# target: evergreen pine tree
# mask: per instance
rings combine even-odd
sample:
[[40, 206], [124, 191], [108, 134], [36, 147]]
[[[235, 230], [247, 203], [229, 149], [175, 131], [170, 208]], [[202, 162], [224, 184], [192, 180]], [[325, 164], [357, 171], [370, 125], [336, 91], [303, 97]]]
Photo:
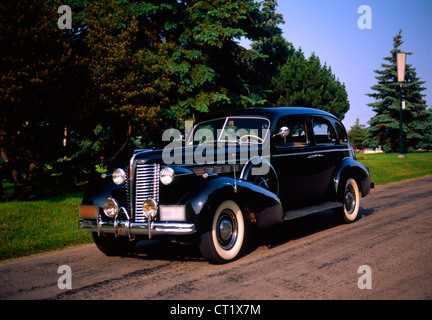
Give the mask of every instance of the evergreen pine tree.
[[256, 86], [261, 88], [269, 106], [273, 106], [277, 104], [277, 97], [274, 93], [274, 87], [271, 82], [273, 77], [277, 76], [279, 68], [287, 62], [288, 58], [294, 55], [295, 51], [293, 45], [284, 38], [282, 30], [279, 25], [285, 23], [282, 15], [276, 12], [277, 5], [277, 1], [271, 0], [265, 0], [262, 4], [260, 27], [260, 35], [251, 43], [251, 48], [260, 54], [252, 63], [254, 71], [252, 80]]
[[[368, 122], [370, 126], [367, 130], [367, 138], [364, 143], [371, 148], [382, 146], [383, 150], [387, 152], [395, 152], [399, 151], [399, 130], [400, 108], [399, 83], [397, 81], [397, 72], [396, 57], [397, 53], [401, 51], [399, 47], [403, 44], [401, 30], [394, 38], [393, 48], [391, 51], [391, 56], [383, 58], [386, 62], [382, 64], [383, 70], [374, 70], [378, 83], [370, 88], [375, 92], [366, 95], [375, 99], [375, 102], [368, 104], [377, 114]], [[419, 79], [415, 70], [410, 64], [406, 64], [405, 81], [402, 86], [403, 99], [406, 103], [403, 115], [404, 151], [412, 152], [419, 149], [427, 150], [432, 148], [431, 138], [432, 130], [431, 111], [426, 108], [426, 101], [422, 98], [426, 95], [420, 93], [426, 89], [422, 86], [426, 83]], [[407, 53], [407, 55], [412, 55], [412, 53]]]
[[363, 142], [366, 138], [366, 132], [365, 125], [361, 124], [360, 125], [359, 118], [357, 118], [355, 124], [351, 127], [349, 132], [347, 133], [351, 144], [354, 148], [358, 149], [362, 149], [363, 147]]
[[349, 109], [348, 95], [344, 84], [340, 82], [332, 72], [331, 68], [325, 64], [321, 65], [320, 59], [313, 53], [307, 60], [300, 48], [292, 56], [288, 58], [287, 62], [279, 68], [278, 73], [272, 80], [273, 90], [276, 100], [278, 106], [298, 106], [315, 108], [329, 112], [342, 119]]

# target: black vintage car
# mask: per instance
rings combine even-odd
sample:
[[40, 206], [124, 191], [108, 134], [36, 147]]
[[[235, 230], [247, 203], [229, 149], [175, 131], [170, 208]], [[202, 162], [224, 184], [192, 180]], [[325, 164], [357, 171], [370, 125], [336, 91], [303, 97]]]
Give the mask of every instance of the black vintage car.
[[139, 240], [178, 236], [183, 237], [191, 235], [197, 239], [202, 255], [212, 263], [226, 263], [238, 257], [248, 239], [259, 229], [269, 227], [284, 221], [331, 209], [342, 222], [349, 223], [355, 220], [359, 212], [360, 198], [368, 195], [373, 186], [368, 169], [356, 161], [344, 127], [338, 119], [329, 113], [314, 109], [285, 107], [271, 108], [247, 109], [228, 114], [219, 114], [194, 126], [183, 140], [172, 139], [172, 130], [163, 135], [169, 142], [163, 150], [136, 150], [127, 168], [116, 169], [111, 176], [104, 177], [86, 193], [80, 207], [79, 229], [91, 232], [98, 248], [107, 255], [123, 254], [132, 249]]

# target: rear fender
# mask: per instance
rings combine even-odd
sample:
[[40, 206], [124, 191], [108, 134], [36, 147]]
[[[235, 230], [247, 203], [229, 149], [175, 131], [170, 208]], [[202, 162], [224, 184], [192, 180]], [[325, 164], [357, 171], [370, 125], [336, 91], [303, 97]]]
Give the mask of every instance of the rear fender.
[[354, 178], [357, 182], [359, 186], [362, 196], [363, 197], [369, 194], [370, 190], [371, 182], [369, 171], [365, 166], [351, 158], [344, 158], [342, 162], [335, 174], [333, 181], [332, 191], [336, 196], [339, 190], [345, 186], [341, 185], [349, 178]]

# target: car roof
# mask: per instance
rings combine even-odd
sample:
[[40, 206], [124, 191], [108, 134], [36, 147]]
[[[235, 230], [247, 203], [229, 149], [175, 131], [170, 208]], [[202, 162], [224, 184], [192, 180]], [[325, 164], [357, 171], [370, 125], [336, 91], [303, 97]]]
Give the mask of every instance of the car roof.
[[211, 115], [206, 116], [204, 120], [214, 119], [222, 117], [235, 116], [264, 116], [274, 120], [286, 115], [319, 115], [328, 116], [337, 119], [337, 117], [325, 111], [313, 108], [301, 107], [260, 107], [256, 108], [249, 108], [232, 110], [221, 112], [214, 113], [210, 116]]

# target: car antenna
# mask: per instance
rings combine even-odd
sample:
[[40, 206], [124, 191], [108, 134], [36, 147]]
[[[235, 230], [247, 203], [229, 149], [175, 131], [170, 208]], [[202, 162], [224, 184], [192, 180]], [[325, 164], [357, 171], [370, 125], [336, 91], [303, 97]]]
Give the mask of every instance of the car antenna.
[[235, 163], [236, 156], [235, 158], [236, 154], [234, 153], [232, 154], [233, 158], [233, 163], [234, 179], [234, 193], [238, 192], [237, 191], [236, 176], [236, 161]]

